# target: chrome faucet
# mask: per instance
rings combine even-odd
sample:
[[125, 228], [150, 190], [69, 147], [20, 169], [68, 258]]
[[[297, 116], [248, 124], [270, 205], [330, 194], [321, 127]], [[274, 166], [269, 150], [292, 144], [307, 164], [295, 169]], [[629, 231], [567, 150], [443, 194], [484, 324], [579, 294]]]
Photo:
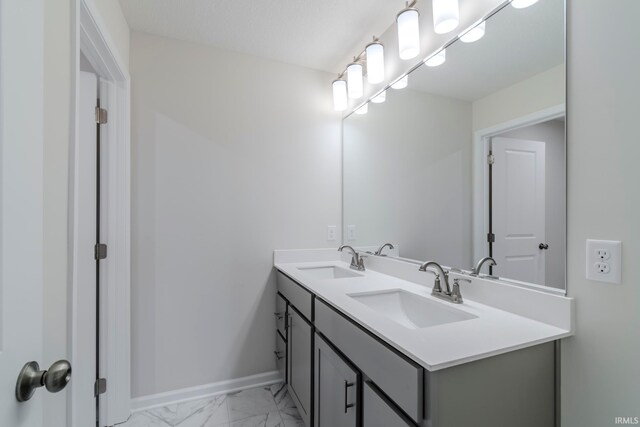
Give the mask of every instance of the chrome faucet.
[[361, 255], [350, 246], [348, 245], [343, 245], [337, 250], [341, 252], [345, 249], [349, 250], [352, 254], [351, 265], [350, 263], [350, 268], [360, 271], [365, 271], [365, 268], [363, 260], [363, 256]]
[[385, 247], [389, 247], [389, 249], [395, 249], [395, 247], [390, 243], [386, 243], [384, 244], [378, 248], [378, 249], [374, 254], [374, 255], [381, 256], [387, 256], [386, 254], [382, 254], [382, 250], [383, 251]]
[[[489, 262], [490, 267], [491, 266], [497, 266], [497, 264], [495, 260], [491, 257], [485, 257], [478, 261], [478, 262], [475, 267], [471, 270], [470, 276], [477, 277], [480, 273], [480, 271], [483, 266], [485, 262]], [[491, 276], [491, 275], [488, 277], [492, 278], [496, 278], [496, 276]]]
[[[434, 286], [432, 291], [432, 295], [447, 299], [450, 299], [451, 291], [450, 286], [448, 280], [448, 272], [445, 272], [441, 265], [434, 261], [428, 261], [419, 266], [419, 271], [428, 272], [435, 274], [435, 279]], [[444, 292], [442, 289], [441, 284], [441, 280], [443, 281], [446, 289]], [[436, 271], [427, 270], [428, 267], [434, 267]]]

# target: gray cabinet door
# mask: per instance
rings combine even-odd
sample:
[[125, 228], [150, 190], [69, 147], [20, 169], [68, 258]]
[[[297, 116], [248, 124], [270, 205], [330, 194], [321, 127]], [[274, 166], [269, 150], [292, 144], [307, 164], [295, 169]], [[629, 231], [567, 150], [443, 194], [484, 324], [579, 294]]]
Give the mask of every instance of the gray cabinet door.
[[291, 396], [299, 411], [301, 416], [307, 427], [311, 426], [311, 386], [312, 366], [311, 362], [312, 340], [312, 328], [302, 316], [290, 306], [289, 311], [288, 343], [288, 361], [289, 369], [288, 386]]
[[315, 427], [356, 427], [358, 408], [357, 401], [359, 382], [359, 374], [316, 333], [315, 342], [314, 372], [315, 378], [314, 411]]
[[367, 381], [363, 386], [363, 427], [410, 427], [416, 425], [399, 414], [397, 409], [393, 409], [391, 405], [386, 402], [378, 391], [373, 388]]

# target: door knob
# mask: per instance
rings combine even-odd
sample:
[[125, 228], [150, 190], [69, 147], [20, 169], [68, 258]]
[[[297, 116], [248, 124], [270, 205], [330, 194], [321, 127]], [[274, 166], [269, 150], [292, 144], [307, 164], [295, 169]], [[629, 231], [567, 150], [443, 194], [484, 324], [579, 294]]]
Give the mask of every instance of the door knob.
[[540, 243], [538, 247], [539, 247], [540, 250], [547, 250], [549, 247], [549, 245], [545, 243]]
[[34, 361], [26, 363], [20, 373], [17, 380], [15, 394], [18, 402], [24, 402], [30, 399], [38, 388], [44, 386], [49, 392], [56, 393], [64, 389], [71, 379], [71, 374], [72, 370], [69, 362], [65, 360], [59, 360], [51, 365], [50, 370], [40, 370], [39, 364]]

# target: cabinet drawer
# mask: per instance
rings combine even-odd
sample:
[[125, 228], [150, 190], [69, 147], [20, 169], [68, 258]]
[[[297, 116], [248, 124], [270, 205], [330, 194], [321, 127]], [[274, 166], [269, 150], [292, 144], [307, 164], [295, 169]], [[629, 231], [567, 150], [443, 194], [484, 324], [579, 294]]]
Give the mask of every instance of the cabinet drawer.
[[312, 294], [306, 290], [301, 286], [280, 272], [278, 272], [277, 279], [277, 286], [278, 290], [288, 301], [292, 305], [304, 316], [309, 320], [312, 320]]
[[287, 351], [286, 347], [286, 343], [282, 336], [276, 331], [276, 348], [275, 352], [276, 366], [281, 375], [282, 379], [285, 383], [287, 382], [286, 373], [286, 355]]
[[416, 425], [405, 419], [403, 415], [397, 413], [378, 392], [375, 388], [366, 381], [363, 386], [363, 427], [412, 427]]
[[276, 321], [276, 329], [282, 336], [286, 338], [286, 326], [285, 328], [286, 320], [286, 302], [280, 294], [276, 294], [276, 310], [274, 314]]
[[424, 371], [422, 367], [398, 354], [317, 298], [315, 304], [315, 327], [324, 335], [338, 348], [368, 377], [408, 415], [418, 424], [424, 417], [424, 402], [423, 395]]

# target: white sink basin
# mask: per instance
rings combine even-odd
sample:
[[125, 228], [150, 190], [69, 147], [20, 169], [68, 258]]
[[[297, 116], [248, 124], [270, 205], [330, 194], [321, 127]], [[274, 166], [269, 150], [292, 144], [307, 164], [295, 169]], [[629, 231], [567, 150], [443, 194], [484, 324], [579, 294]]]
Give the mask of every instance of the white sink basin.
[[447, 305], [452, 303], [445, 302], [441, 303], [406, 291], [396, 289], [383, 291], [347, 294], [352, 298], [409, 329], [420, 329], [443, 324], [473, 319], [477, 316]]
[[361, 277], [362, 275], [357, 273], [350, 270], [339, 267], [333, 266], [322, 266], [318, 267], [299, 267], [298, 270], [302, 271], [312, 276], [317, 279], [337, 279], [342, 278]]

